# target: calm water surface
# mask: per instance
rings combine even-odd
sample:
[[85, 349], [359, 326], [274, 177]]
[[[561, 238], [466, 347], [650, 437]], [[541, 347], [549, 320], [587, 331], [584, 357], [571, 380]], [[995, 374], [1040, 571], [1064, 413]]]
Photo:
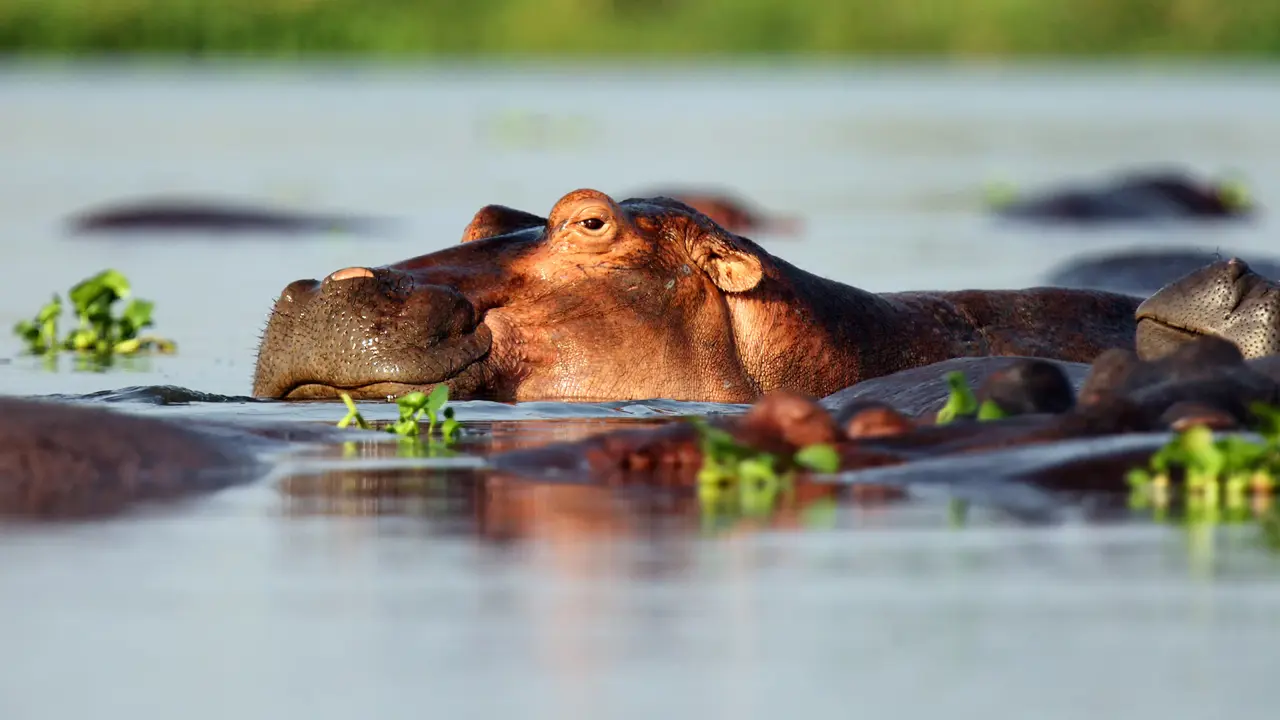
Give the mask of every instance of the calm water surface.
[[[262, 483], [187, 505], [96, 524], [0, 527], [0, 718], [660, 717], [880, 716], [885, 717], [1272, 717], [1280, 562], [1257, 549], [1247, 529], [1205, 534], [1145, 523], [1022, 526], [997, 512], [976, 511], [967, 529], [948, 529], [945, 504], [931, 500], [779, 520], [771, 530], [704, 537], [691, 510], [587, 487], [451, 480], [415, 497], [376, 501], [307, 494], [319, 477], [294, 457]], [[477, 208], [493, 201], [544, 213], [565, 192], [586, 185], [620, 195], [660, 185], [722, 184], [807, 223], [800, 239], [759, 238], [769, 249], [804, 268], [873, 290], [1035, 285], [1060, 260], [1107, 247], [1177, 243], [1240, 251], [1272, 249], [1277, 229], [1269, 214], [1250, 224], [1094, 232], [1038, 231], [999, 224], [979, 212], [980, 185], [994, 179], [1029, 187], [1158, 163], [1245, 176], [1262, 206], [1280, 208], [1280, 72], [1259, 68], [947, 70], [927, 67], [620, 71], [596, 69], [487, 70], [233, 67], [201, 70], [0, 65], [0, 235], [9, 274], [0, 288], [0, 328], [30, 315], [51, 294], [108, 265], [128, 274], [140, 296], [157, 301], [158, 331], [179, 341], [181, 354], [106, 373], [44, 370], [0, 337], [0, 393], [75, 394], [166, 383], [229, 396], [248, 394], [256, 338], [275, 295], [287, 282], [351, 265], [383, 264], [452, 244]], [[300, 209], [390, 216], [404, 222], [382, 237], [70, 237], [64, 218], [91, 205], [160, 194], [266, 201]], [[714, 408], [654, 402], [595, 405], [460, 403], [460, 418], [473, 422], [559, 420], [511, 427], [548, 441], [602, 429], [600, 422]], [[165, 406], [119, 401], [119, 409], [177, 417], [332, 422], [343, 414], [332, 404], [203, 403]], [[392, 407], [372, 403], [368, 416], [390, 418]]]

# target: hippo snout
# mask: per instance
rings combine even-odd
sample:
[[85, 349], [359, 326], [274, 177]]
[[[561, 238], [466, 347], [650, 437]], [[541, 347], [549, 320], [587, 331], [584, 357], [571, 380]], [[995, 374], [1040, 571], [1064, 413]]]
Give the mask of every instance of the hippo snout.
[[1179, 345], [1197, 336], [1208, 335], [1223, 338], [1237, 345], [1246, 358], [1251, 358], [1280, 353], [1280, 285], [1256, 273], [1239, 257], [1209, 264], [1165, 286], [1141, 304], [1135, 313], [1138, 321], [1136, 342], [1139, 355], [1146, 359], [1163, 356]]
[[260, 350], [255, 371], [254, 395], [294, 399], [335, 397], [343, 392], [362, 398], [383, 398], [430, 387], [439, 382], [455, 383], [479, 369], [474, 367], [489, 352], [491, 337], [471, 302], [453, 287], [418, 282], [412, 275], [389, 268], [346, 267], [319, 280], [298, 280], [288, 285], [273, 308]]

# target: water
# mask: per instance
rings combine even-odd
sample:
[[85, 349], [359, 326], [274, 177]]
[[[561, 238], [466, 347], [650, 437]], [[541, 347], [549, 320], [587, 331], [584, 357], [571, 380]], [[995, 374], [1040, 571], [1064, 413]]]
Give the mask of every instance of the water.
[[[905, 717], [1269, 716], [1278, 565], [1242, 529], [1203, 535], [1152, 524], [1022, 526], [997, 512], [977, 513], [972, 528], [947, 530], [945, 506], [925, 500], [887, 507], [844, 507], [817, 524], [802, 518], [764, 530], [703, 539], [689, 507], [659, 507], [600, 488], [456, 480], [427, 502], [312, 501], [289, 494], [291, 466], [284, 461], [270, 480], [187, 505], [86, 525], [0, 526], [0, 717], [419, 717], [428, 713], [530, 717], [755, 717], [859, 712]], [[32, 314], [48, 296], [109, 265], [127, 273], [139, 295], [157, 301], [158, 332], [179, 341], [180, 354], [108, 373], [46, 372], [0, 337], [0, 394], [76, 394], [163, 383], [231, 396], [248, 394], [256, 339], [275, 294], [290, 281], [347, 266], [387, 263], [454, 243], [475, 209], [493, 201], [543, 213], [565, 192], [586, 185], [618, 194], [661, 185], [727, 185], [773, 210], [806, 219], [801, 239], [759, 238], [769, 249], [804, 268], [873, 290], [1022, 286], [1037, 283], [1057, 263], [1088, 250], [1163, 242], [1265, 252], [1274, 244], [1271, 215], [1244, 225], [1049, 233], [999, 224], [978, 212], [981, 183], [998, 179], [1032, 187], [1151, 164], [1177, 163], [1199, 173], [1243, 172], [1263, 208], [1280, 207], [1280, 74], [1268, 68], [942, 68], [926, 66], [646, 69], [581, 68], [287, 69], [247, 65], [209, 69], [0, 66], [0, 236], [10, 274], [0, 286], [0, 328]], [[201, 195], [403, 219], [396, 232], [376, 237], [69, 237], [62, 221], [85, 207], [156, 194]], [[708, 407], [654, 402], [595, 405], [460, 403], [460, 418], [474, 422], [560, 419], [527, 428], [537, 441], [600, 430], [603, 419], [646, 419]], [[342, 415], [333, 404], [116, 402], [120, 410], [197, 418], [332, 422]], [[393, 408], [371, 403], [366, 414], [387, 419]]]

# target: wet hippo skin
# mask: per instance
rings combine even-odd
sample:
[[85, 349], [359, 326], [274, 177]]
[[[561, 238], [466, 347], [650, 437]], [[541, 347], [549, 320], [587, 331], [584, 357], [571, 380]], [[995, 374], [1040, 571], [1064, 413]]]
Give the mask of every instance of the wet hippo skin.
[[382, 398], [446, 382], [453, 398], [589, 401], [659, 398], [747, 403], [776, 388], [820, 397], [860, 381], [956, 357], [1019, 355], [1087, 362], [1109, 347], [1133, 348], [1137, 297], [1103, 292], [1050, 288], [986, 291], [871, 293], [803, 271], [722, 228], [691, 207], [665, 197], [616, 201], [595, 190], [578, 190], [563, 197], [545, 218], [496, 205], [481, 209], [458, 246], [383, 267], [342, 269], [321, 280], [298, 280], [284, 289], [274, 306], [259, 349], [253, 395], [289, 399], [332, 398], [343, 390], [358, 398]]
[[746, 235], [755, 233], [790, 234], [798, 232], [801, 226], [800, 218], [784, 216], [772, 216], [740, 197], [728, 192], [719, 190], [669, 187], [661, 190], [636, 193], [631, 197], [667, 197], [683, 203], [703, 214], [728, 232], [740, 235]]
[[[1280, 404], [1277, 355], [1247, 361], [1232, 342], [1203, 335], [1154, 360], [1143, 360], [1131, 351], [1116, 349], [1103, 354], [1092, 366], [1074, 402], [1060, 404], [1061, 412], [1044, 412], [1038, 399], [1003, 419], [980, 422], [965, 420], [937, 426], [931, 417], [907, 417], [886, 403], [864, 398], [832, 414], [812, 399], [781, 390], [768, 394], [742, 416], [713, 420], [745, 445], [784, 459], [812, 442], [836, 445], [844, 472], [904, 465], [903, 477], [910, 479], [910, 464], [954, 456], [972, 456], [1026, 446], [1049, 446], [1065, 441], [1094, 440], [1123, 435], [1158, 433], [1202, 423], [1224, 430], [1243, 428], [1251, 422], [1253, 403]], [[612, 432], [581, 441], [493, 456], [490, 462], [509, 472], [535, 476], [550, 467], [566, 478], [575, 472], [613, 484], [693, 484], [702, 460], [698, 431], [687, 423], [655, 429]], [[1125, 491], [1124, 472], [1142, 462], [1163, 442], [1163, 437], [1136, 443], [1084, 442], [1036, 455], [1024, 456], [1017, 473], [995, 461], [985, 466], [980, 458], [966, 464], [974, 481], [979, 472], [1034, 483], [1069, 492]], [[1010, 358], [1008, 367], [1023, 365], [1023, 372], [1008, 374], [1009, 383], [994, 383], [1005, 397], [1056, 398], [1068, 381], [1063, 373], [1056, 382], [1045, 382], [1047, 374], [1059, 373], [1056, 363]], [[986, 382], [979, 396], [992, 394], [994, 384]], [[931, 472], [945, 472], [945, 464], [933, 464]]]
[[39, 518], [80, 518], [106, 516], [122, 511], [140, 502], [174, 500], [208, 493], [247, 481], [261, 470], [243, 434], [233, 437], [190, 429], [167, 420], [136, 416], [84, 404], [6, 397], [0, 399], [0, 516]]

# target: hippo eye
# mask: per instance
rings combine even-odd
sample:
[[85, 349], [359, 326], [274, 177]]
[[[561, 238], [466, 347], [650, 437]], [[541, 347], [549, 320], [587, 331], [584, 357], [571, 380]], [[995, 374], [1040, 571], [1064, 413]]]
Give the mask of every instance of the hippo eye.
[[586, 229], [590, 231], [599, 231], [605, 226], [605, 222], [602, 219], [594, 217], [589, 217], [579, 222]]

